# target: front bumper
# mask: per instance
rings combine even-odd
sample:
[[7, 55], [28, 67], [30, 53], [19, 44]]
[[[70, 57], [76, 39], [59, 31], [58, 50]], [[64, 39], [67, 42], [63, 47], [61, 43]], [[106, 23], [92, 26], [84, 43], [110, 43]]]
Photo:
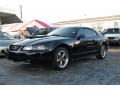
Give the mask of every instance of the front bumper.
[[25, 62], [38, 61], [48, 61], [52, 59], [53, 57], [53, 56], [52, 52], [43, 52], [39, 51], [38, 53], [38, 51], [30, 52], [26, 51], [20, 52], [15, 52], [9, 51], [8, 56], [8, 60], [10, 60], [16, 62]]

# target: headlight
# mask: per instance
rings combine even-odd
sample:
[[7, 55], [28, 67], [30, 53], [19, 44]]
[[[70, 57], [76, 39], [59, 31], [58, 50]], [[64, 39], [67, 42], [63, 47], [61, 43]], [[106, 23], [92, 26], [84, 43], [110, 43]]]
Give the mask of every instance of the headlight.
[[26, 46], [21, 50], [46, 50], [47, 48], [43, 45], [38, 45], [34, 46]]
[[32, 46], [26, 46], [21, 50], [32, 50]]
[[46, 50], [47, 48], [43, 45], [37, 45], [39, 46], [34, 46], [34, 48], [32, 49], [37, 50]]

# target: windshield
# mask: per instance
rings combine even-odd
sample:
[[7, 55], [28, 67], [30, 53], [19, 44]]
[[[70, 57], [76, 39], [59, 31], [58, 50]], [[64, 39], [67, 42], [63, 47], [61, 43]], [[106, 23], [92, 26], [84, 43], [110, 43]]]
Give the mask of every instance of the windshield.
[[111, 29], [107, 29], [102, 33], [107, 34], [119, 34], [120, 33], [120, 29], [118, 28], [115, 28]]
[[71, 27], [63, 27], [65, 28], [60, 28], [53, 31], [47, 34], [49, 36], [56, 36], [69, 37], [74, 38], [77, 34], [77, 33], [79, 30], [79, 28]]

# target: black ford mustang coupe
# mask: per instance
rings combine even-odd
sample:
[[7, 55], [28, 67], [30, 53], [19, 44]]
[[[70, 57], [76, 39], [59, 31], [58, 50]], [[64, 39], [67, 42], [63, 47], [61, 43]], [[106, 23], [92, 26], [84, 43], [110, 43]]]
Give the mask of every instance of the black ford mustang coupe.
[[36, 60], [43, 61], [50, 61], [53, 68], [56, 69], [63, 69], [67, 67], [70, 61], [74, 60], [78, 60], [87, 56], [95, 55], [98, 59], [103, 59], [106, 57], [108, 48], [108, 42], [101, 33], [98, 32], [90, 28], [84, 27], [64, 27], [55, 30], [46, 35], [37, 36], [32, 38], [28, 38], [24, 40], [11, 44], [9, 48], [9, 52], [8, 56], [9, 60], [15, 61], [18, 62], [28, 62], [32, 63], [34, 61], [38, 61]]

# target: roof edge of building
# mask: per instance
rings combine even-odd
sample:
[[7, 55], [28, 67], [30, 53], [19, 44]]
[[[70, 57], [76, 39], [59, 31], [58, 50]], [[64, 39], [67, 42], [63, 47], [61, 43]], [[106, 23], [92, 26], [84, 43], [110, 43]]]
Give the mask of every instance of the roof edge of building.
[[115, 19], [120, 19], [120, 15], [111, 15], [113, 16], [109, 16], [97, 17], [92, 18], [80, 19], [72, 20], [64, 21], [53, 23], [53, 25], [59, 25], [70, 24], [79, 23], [92, 22], [93, 20], [96, 21], [101, 21]]

